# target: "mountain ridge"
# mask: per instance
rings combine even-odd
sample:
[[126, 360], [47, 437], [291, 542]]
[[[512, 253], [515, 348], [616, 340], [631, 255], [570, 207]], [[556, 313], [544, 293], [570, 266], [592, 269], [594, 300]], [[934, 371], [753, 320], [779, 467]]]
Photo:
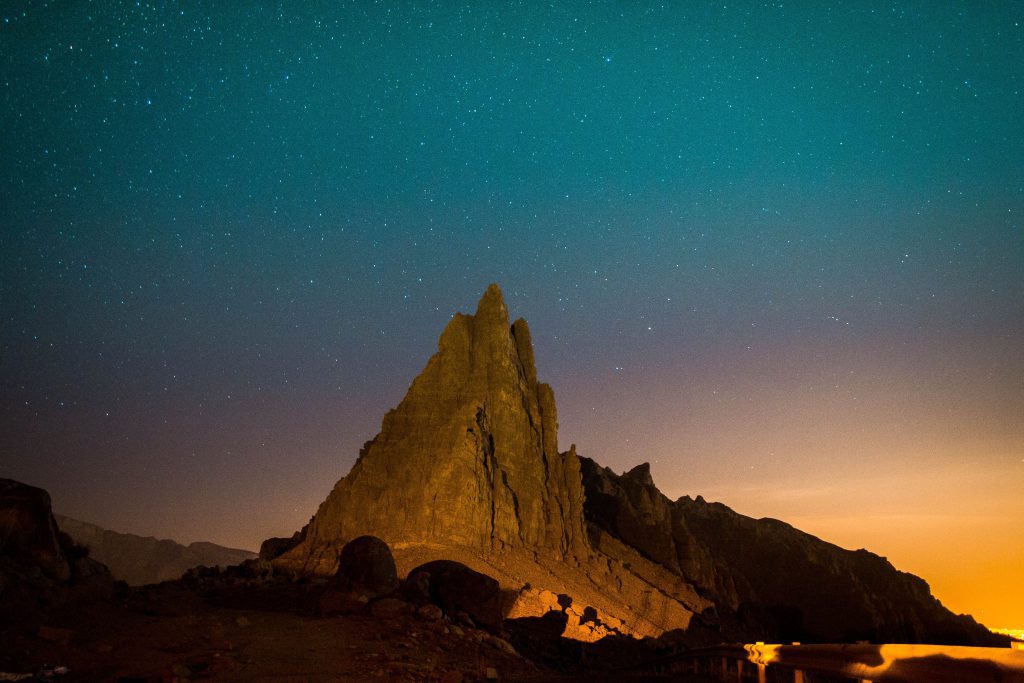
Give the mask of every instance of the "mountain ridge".
[[703, 595], [715, 595], [716, 617], [722, 630], [747, 641], [784, 642], [847, 642], [865, 640], [873, 642], [909, 642], [993, 644], [1000, 641], [967, 615], [954, 615], [932, 596], [926, 580], [895, 568], [887, 559], [865, 549], [849, 550], [798, 529], [785, 521], [768, 518], [756, 519], [737, 513], [723, 503], [682, 496], [674, 502], [658, 490], [651, 479], [634, 476], [641, 466], [619, 476], [588, 458], [581, 458], [588, 522], [694, 583]]
[[499, 286], [490, 285], [473, 315], [456, 313], [442, 332], [437, 349], [399, 404], [384, 416], [379, 434], [366, 444], [352, 469], [338, 481], [309, 523], [290, 539], [272, 539], [263, 545], [276, 567], [305, 574], [332, 574], [343, 543], [363, 534], [377, 535], [393, 547], [399, 569], [436, 559], [456, 559], [495, 577], [510, 596], [509, 614], [534, 615], [530, 590], [547, 589], [594, 608], [600, 620], [621, 625], [616, 630], [638, 636], [714, 631], [720, 639], [748, 641], [780, 638], [813, 642], [896, 638], [896, 642], [993, 643], [992, 634], [969, 618], [957, 618], [932, 597], [926, 583], [866, 551], [846, 551], [778, 521], [749, 519], [722, 505], [684, 496], [673, 502], [657, 490], [646, 462], [619, 476], [570, 450], [558, 451], [556, 406], [551, 386], [538, 382], [529, 328], [521, 318], [511, 324]]
[[180, 578], [187, 570], [197, 566], [231, 566], [257, 557], [257, 553], [241, 549], [229, 548], [205, 541], [195, 541], [185, 545], [173, 540], [113, 531], [94, 524], [55, 513], [54, 517], [61, 531], [68, 534], [75, 542], [89, 548], [91, 556], [108, 567], [115, 579], [124, 581], [130, 585], [146, 585]]

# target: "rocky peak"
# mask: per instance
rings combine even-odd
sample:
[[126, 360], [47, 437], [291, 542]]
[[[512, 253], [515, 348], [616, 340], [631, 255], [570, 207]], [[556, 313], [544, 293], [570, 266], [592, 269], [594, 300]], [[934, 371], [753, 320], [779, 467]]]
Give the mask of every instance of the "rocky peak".
[[672, 502], [655, 487], [646, 463], [620, 476], [586, 458], [581, 458], [588, 522], [700, 588], [702, 594], [713, 599], [721, 633], [741, 641], [765, 640], [773, 642], [847, 642], [866, 639], [875, 642], [945, 642], [995, 646], [999, 641], [968, 617], [955, 617], [931, 596], [927, 584], [917, 577], [898, 571], [883, 558], [868, 552], [844, 550], [776, 520], [747, 518], [722, 504], [684, 496]]
[[494, 325], [507, 331], [509, 324], [508, 312], [501, 289], [497, 283], [491, 283], [487, 288], [478, 303], [477, 310], [473, 317], [475, 321], [483, 327]]
[[651, 472], [649, 462], [643, 462], [624, 474], [623, 478], [642, 486], [655, 487]]
[[551, 387], [538, 381], [529, 327], [521, 318], [511, 325], [500, 287], [492, 283], [481, 298], [474, 315], [456, 314], [442, 332], [437, 351], [411, 386], [402, 402], [385, 416], [380, 433], [366, 445], [349, 474], [339, 481], [316, 513], [301, 542], [278, 560], [308, 571], [332, 572], [340, 549], [348, 540], [369, 533], [391, 544], [445, 544], [474, 548], [486, 553], [516, 546], [562, 556], [587, 554], [579, 464], [575, 454], [557, 452], [557, 412]]
[[[291, 539], [272, 539], [260, 552], [279, 566], [305, 573], [334, 574], [343, 545], [359, 536], [372, 535], [391, 545], [397, 565], [412, 568], [439, 559], [464, 561], [467, 567], [499, 573], [502, 588], [520, 594], [512, 610], [522, 617], [544, 617], [552, 603], [528, 599], [544, 594], [575, 596], [567, 602], [559, 600], [562, 628], [580, 631], [593, 613], [623, 633], [655, 636], [676, 629], [708, 630], [727, 640], [823, 641], [874, 640], [984, 643], [984, 630], [972, 621], [962, 623], [936, 603], [923, 582], [893, 569], [884, 559], [865, 553], [850, 553], [773, 520], [752, 520], [700, 497], [670, 500], [655, 487], [648, 462], [619, 475], [574, 452], [558, 452], [556, 407], [552, 388], [538, 381], [529, 327], [521, 318], [512, 324], [499, 287], [489, 286], [473, 315], [455, 314], [442, 332], [437, 349], [398, 406], [386, 414], [379, 434], [365, 445], [350, 472], [336, 484], [309, 524]], [[579, 598], [581, 611], [568, 609]], [[535, 595], [522, 584], [542, 589]]]

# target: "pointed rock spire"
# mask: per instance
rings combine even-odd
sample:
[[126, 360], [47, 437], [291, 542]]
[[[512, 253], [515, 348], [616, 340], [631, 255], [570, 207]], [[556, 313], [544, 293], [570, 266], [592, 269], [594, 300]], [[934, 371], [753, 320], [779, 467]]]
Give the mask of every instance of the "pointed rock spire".
[[455, 314], [442, 333], [437, 352], [414, 381], [402, 402], [385, 416], [380, 433], [365, 446], [351, 472], [337, 483], [306, 529], [303, 540], [281, 560], [308, 571], [332, 572], [339, 550], [348, 540], [368, 533], [390, 543], [440, 543], [470, 547], [485, 552], [516, 546], [561, 556], [584, 555], [588, 548], [583, 524], [582, 485], [578, 459], [574, 452], [560, 454], [557, 449], [557, 413], [551, 387], [538, 383], [529, 328], [522, 319], [511, 326], [501, 289], [494, 283], [484, 292], [474, 315]]
[[504, 320], [504, 327], [508, 327], [508, 313], [503, 294], [498, 283], [491, 283], [487, 288], [479, 301], [474, 318], [481, 321], [495, 319]]

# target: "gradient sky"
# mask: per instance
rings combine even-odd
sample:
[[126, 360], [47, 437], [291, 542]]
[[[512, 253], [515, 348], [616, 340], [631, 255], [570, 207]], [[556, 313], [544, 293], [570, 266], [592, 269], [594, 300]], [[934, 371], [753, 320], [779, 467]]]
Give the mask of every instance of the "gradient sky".
[[470, 312], [489, 281], [502, 284], [511, 313], [531, 322], [541, 378], [554, 385], [560, 413], [561, 443], [619, 471], [650, 460], [655, 481], [669, 497], [701, 494], [750, 515], [776, 517], [848, 548], [868, 547], [929, 581], [940, 600], [993, 626], [1024, 626], [1024, 228], [1024, 4], [1017, 2], [540, 3], [288, 2], [14, 2], [0, 9], [0, 474], [49, 489], [60, 512], [121, 531], [255, 548], [264, 537], [289, 534], [304, 524], [436, 348], [437, 337], [455, 310]]

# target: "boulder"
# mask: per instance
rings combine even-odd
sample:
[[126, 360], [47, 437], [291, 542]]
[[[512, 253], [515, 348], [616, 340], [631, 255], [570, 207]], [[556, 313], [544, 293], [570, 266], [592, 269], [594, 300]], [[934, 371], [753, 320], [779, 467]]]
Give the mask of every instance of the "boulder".
[[318, 611], [321, 616], [332, 616], [362, 612], [367, 607], [368, 598], [365, 594], [361, 594], [350, 591], [341, 591], [328, 588], [321, 595], [318, 602]]
[[89, 557], [89, 549], [74, 542], [67, 534], [60, 532], [51, 509], [50, 496], [45, 490], [7, 479], [0, 479], [0, 623], [28, 623], [48, 609], [73, 601], [86, 603], [109, 598], [113, 591], [113, 580], [107, 567]]
[[392, 592], [399, 586], [396, 567], [391, 551], [387, 544], [377, 537], [367, 535], [356, 538], [345, 545], [340, 553], [337, 570], [333, 580], [333, 586], [336, 590], [361, 592], [371, 597]]
[[497, 581], [458, 562], [447, 560], [437, 560], [421, 565], [411, 571], [403, 590], [407, 594], [411, 592], [422, 594], [424, 586], [431, 603], [436, 605], [453, 620], [461, 612], [465, 613], [476, 625], [494, 630], [500, 629], [503, 620], [501, 592]]
[[563, 669], [567, 664], [579, 662], [582, 650], [582, 644], [562, 637], [568, 625], [568, 615], [561, 611], [553, 610], [541, 616], [523, 617], [509, 620], [506, 625], [513, 646], [519, 653], [527, 653], [532, 659]]
[[426, 604], [419, 607], [416, 611], [417, 616], [428, 622], [434, 622], [440, 620], [443, 616], [443, 611], [437, 605], [431, 604]]

